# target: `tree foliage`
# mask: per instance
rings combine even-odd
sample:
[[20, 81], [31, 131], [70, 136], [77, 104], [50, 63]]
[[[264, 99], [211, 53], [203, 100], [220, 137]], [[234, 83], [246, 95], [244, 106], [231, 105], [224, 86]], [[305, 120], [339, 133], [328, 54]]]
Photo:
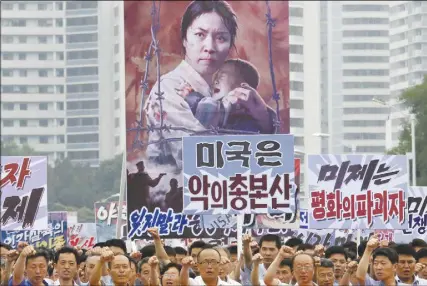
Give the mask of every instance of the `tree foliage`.
[[[55, 166], [48, 166], [48, 207], [49, 211], [77, 211], [79, 222], [94, 222], [94, 203], [119, 192], [120, 188], [120, 180], [122, 159], [122, 155], [118, 155], [114, 159], [103, 161], [99, 167], [91, 167], [87, 165], [77, 165], [66, 159], [55, 162]], [[2, 156], [35, 156], [40, 154], [26, 145], [20, 146], [14, 143], [10, 143], [1, 141], [1, 152]]]
[[[400, 98], [409, 109], [411, 113], [415, 115], [416, 121], [415, 134], [416, 152], [417, 186], [427, 186], [427, 76], [425, 76], [423, 83], [408, 89], [402, 93]], [[398, 145], [387, 153], [391, 154], [405, 154], [412, 151], [411, 148], [411, 136], [410, 121], [406, 120], [403, 131], [400, 136]]]

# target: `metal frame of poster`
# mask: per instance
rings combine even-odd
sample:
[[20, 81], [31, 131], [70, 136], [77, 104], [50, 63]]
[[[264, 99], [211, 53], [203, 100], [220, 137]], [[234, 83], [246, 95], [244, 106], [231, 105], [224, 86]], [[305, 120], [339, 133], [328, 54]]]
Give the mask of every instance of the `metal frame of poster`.
[[1, 189], [0, 193], [1, 201], [1, 210], [0, 227], [2, 231], [37, 230], [46, 230], [48, 226], [47, 191], [47, 157], [37, 156], [1, 156]]
[[[182, 137], [196, 135], [219, 135], [232, 134], [236, 135], [289, 133], [289, 70], [288, 1], [246, 1], [242, 2], [228, 1], [124, 1], [125, 24], [125, 45], [127, 153], [127, 171], [128, 233], [130, 239], [147, 238], [146, 228], [157, 226], [164, 237], [210, 237], [209, 232], [194, 230], [194, 223], [199, 224], [199, 216], [182, 215], [183, 204], [178, 199], [183, 192], [182, 155]], [[192, 11], [200, 8], [203, 12], [192, 19]]]

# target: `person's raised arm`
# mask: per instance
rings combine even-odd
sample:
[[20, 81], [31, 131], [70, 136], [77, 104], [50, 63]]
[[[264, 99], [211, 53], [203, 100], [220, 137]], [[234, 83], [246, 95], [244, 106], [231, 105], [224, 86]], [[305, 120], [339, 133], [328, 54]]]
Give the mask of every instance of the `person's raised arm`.
[[102, 273], [102, 269], [106, 263], [112, 262], [114, 258], [114, 253], [107, 247], [102, 248], [100, 259], [97, 262], [90, 277], [89, 281], [89, 285], [99, 285], [100, 283]]
[[191, 267], [194, 263], [193, 258], [190, 256], [186, 257], [184, 257], [181, 262], [182, 266], [180, 274], [180, 285], [183, 286], [189, 286], [189, 271]]
[[251, 282], [252, 286], [260, 286], [259, 271], [259, 265], [262, 263], [263, 259], [263, 258], [260, 253], [258, 253], [254, 255], [252, 259], [252, 264], [253, 268], [251, 272]]
[[243, 237], [243, 250], [244, 260], [246, 268], [251, 269], [252, 265], [252, 251], [250, 245], [252, 238], [250, 234], [244, 234]]
[[168, 255], [167, 254], [161, 241], [159, 233], [158, 228], [154, 227], [155, 228], [150, 228], [148, 229], [148, 233], [152, 236], [154, 243], [156, 255], [157, 257], [163, 265], [166, 265], [171, 262]]
[[357, 280], [353, 282], [356, 282], [356, 284], [358, 284], [358, 280], [356, 279], [351, 279], [354, 278], [354, 274], [356, 273], [358, 265], [356, 261], [351, 261], [347, 266], [347, 268], [345, 273], [339, 282], [339, 285], [346, 286], [350, 285], [350, 283], [353, 284], [352, 282], [352, 280]]
[[234, 269], [230, 275], [230, 277], [234, 280], [238, 282], [241, 282], [240, 276], [241, 274], [241, 270], [244, 266], [244, 258], [243, 251], [240, 255], [239, 259], [236, 264], [234, 268]]
[[379, 245], [378, 235], [374, 234], [369, 240], [367, 244], [363, 255], [360, 261], [359, 262], [356, 273], [356, 278], [358, 281], [360, 285], [365, 285], [365, 282], [368, 271], [369, 264], [370, 262], [370, 258], [373, 252]]
[[21, 284], [24, 280], [25, 276], [25, 272], [26, 262], [27, 257], [36, 254], [36, 252], [33, 246], [29, 245], [28, 245], [23, 248], [23, 249], [19, 255], [19, 256], [15, 264], [15, 265], [12, 278], [13, 285], [17, 285]]
[[155, 256], [151, 256], [148, 262], [148, 263], [151, 269], [150, 274], [149, 286], [160, 286], [160, 282], [158, 273], [159, 269], [159, 261], [157, 257]]
[[282, 246], [278, 254], [272, 263], [267, 270], [267, 271], [264, 277], [264, 283], [268, 286], [275, 286], [280, 284], [280, 282], [276, 277], [275, 279], [277, 270], [279, 267], [281, 262], [286, 258], [291, 258], [294, 254], [294, 250], [290, 247], [286, 246]]

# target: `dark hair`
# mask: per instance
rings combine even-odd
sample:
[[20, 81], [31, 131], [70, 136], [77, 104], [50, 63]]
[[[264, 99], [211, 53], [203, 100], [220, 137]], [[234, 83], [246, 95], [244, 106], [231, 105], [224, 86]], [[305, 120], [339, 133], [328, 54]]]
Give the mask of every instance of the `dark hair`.
[[137, 273], [141, 273], [142, 266], [145, 264], [147, 264], [150, 258], [151, 257], [145, 257], [139, 261], [137, 265]]
[[348, 241], [350, 242], [347, 242], [342, 245], [348, 252], [353, 251], [351, 252], [357, 253], [357, 243], [352, 241]]
[[382, 248], [378, 248], [374, 251], [372, 256], [374, 261], [378, 256], [384, 256], [388, 258], [392, 264], [394, 264], [398, 263], [398, 255], [396, 251], [393, 249], [384, 247]]
[[199, 256], [200, 258], [201, 253], [207, 250], [212, 250], [218, 253], [218, 254], [221, 260], [221, 255], [218, 250], [211, 246], [212, 245], [207, 245], [198, 253], [197, 257], [197, 261], [199, 261]]
[[348, 258], [352, 261], [355, 261], [357, 258], [357, 256], [356, 252], [355, 252], [351, 250], [347, 251]]
[[[181, 23], [181, 42], [185, 42], [186, 38], [187, 31], [195, 19], [199, 17], [203, 14], [215, 12], [221, 17], [224, 24], [229, 32], [231, 36], [230, 47], [234, 46], [237, 33], [238, 26], [237, 22], [237, 18], [231, 6], [225, 1], [218, 0], [220, 1], [194, 1], [189, 4], [186, 9], [182, 18]], [[183, 46], [184, 56], [186, 52]]]
[[105, 243], [107, 247], [117, 247], [123, 250], [125, 255], [127, 253], [126, 242], [120, 239], [109, 239], [111, 240], [107, 240], [106, 243]]
[[176, 254], [179, 255], [187, 255], [187, 250], [185, 248], [181, 247], [175, 247], [174, 249]]
[[297, 251], [313, 250], [315, 249], [314, 245], [310, 244], [301, 244], [297, 247]]
[[0, 242], [0, 248], [4, 248], [8, 250], [8, 251], [12, 250], [12, 247], [9, 245], [2, 242]]
[[106, 246], [106, 242], [100, 242], [96, 243], [93, 247], [93, 248], [100, 247], [102, 248]]
[[302, 239], [294, 237], [291, 238], [285, 242], [285, 246], [292, 247], [298, 246], [299, 245], [303, 243]]
[[160, 272], [160, 275], [163, 276], [168, 270], [172, 268], [176, 268], [180, 274], [182, 268], [181, 265], [180, 265], [176, 263], [170, 262], [172, 263], [169, 263], [163, 267], [162, 268]]
[[238, 250], [236, 245], [230, 245], [232, 246], [228, 246], [228, 251], [229, 249], [230, 254], [238, 254]]
[[365, 251], [367, 244], [368, 241], [361, 241], [357, 249], [358, 256], [361, 257], [362, 257]]
[[416, 247], [427, 248], [427, 242], [422, 239], [418, 239], [416, 238], [415, 240], [414, 238], [410, 244], [411, 246], [415, 248]]
[[247, 61], [240, 59], [229, 59], [224, 62], [224, 65], [227, 64], [233, 65], [237, 70], [237, 74], [242, 77], [243, 81], [253, 88], [257, 89], [260, 81], [260, 77], [259, 73], [257, 69], [254, 65]]
[[283, 259], [280, 263], [280, 266], [278, 267], [282, 267], [289, 266], [287, 267], [292, 268], [292, 262], [291, 258], [287, 258]]
[[72, 254], [75, 256], [76, 263], [79, 263], [79, 255], [76, 249], [71, 247], [65, 246], [61, 248], [56, 252], [54, 260], [55, 263], [58, 263], [59, 258], [61, 254], [71, 253]]
[[174, 256], [174, 257], [176, 256], [176, 252], [174, 248], [170, 246], [164, 246], [164, 249], [168, 256]]
[[154, 244], [149, 244], [151, 245], [147, 245], [143, 247], [140, 251], [140, 252], [142, 256], [142, 258], [144, 258], [148, 257], [148, 258], [155, 255], [155, 248]]
[[427, 257], [427, 248], [423, 248], [419, 250], [416, 254], [416, 258], [417, 262], [422, 258], [423, 258]]
[[38, 249], [41, 251], [47, 252], [46, 253], [48, 256], [49, 261], [54, 260], [55, 258], [55, 251], [54, 249], [50, 249], [46, 247], [39, 247]]
[[320, 260], [320, 267], [331, 268], [333, 269], [334, 267], [334, 265], [332, 261], [328, 259], [322, 258]]
[[83, 254], [81, 255], [80, 255], [79, 259], [78, 264], [80, 264], [84, 262], [86, 262], [86, 261], [88, 257], [87, 255]]
[[29, 260], [31, 260], [39, 257], [43, 257], [45, 260], [47, 265], [49, 262], [49, 257], [46, 251], [38, 249], [34, 249], [36, 250], [36, 253], [33, 255], [27, 256], [26, 259], [26, 265], [28, 264]]
[[49, 278], [50, 277], [53, 275], [54, 267], [52, 265], [48, 265], [48, 269], [47, 270]]
[[293, 270], [293, 266], [295, 259], [299, 256], [305, 255], [310, 257], [312, 259], [313, 265], [314, 267], [315, 263], [314, 257], [308, 254], [304, 253], [299, 253], [301, 254], [298, 254], [292, 257], [291, 260], [291, 265], [290, 267], [292, 272]]
[[394, 249], [397, 253], [399, 255], [408, 255], [414, 257], [415, 259], [417, 254], [414, 248], [408, 244], [399, 244], [395, 246]]
[[272, 234], [267, 234], [263, 236], [262, 236], [259, 242], [259, 245], [261, 249], [262, 247], [263, 242], [275, 242], [276, 248], [279, 249], [281, 248], [282, 244], [281, 245], [281, 240], [279, 236]]
[[203, 240], [200, 240], [193, 242], [190, 246], [188, 250], [188, 255], [191, 255], [193, 249], [196, 248], [202, 248], [202, 249], [207, 246], [206, 242], [202, 241]]
[[329, 259], [332, 255], [336, 254], [340, 254], [344, 255], [346, 262], [348, 258], [348, 256], [346, 250], [341, 246], [332, 246], [328, 248], [327, 249], [325, 252], [325, 258]]
[[138, 262], [134, 259], [128, 255], [126, 255], [124, 256], [128, 257], [129, 260], [131, 264], [134, 264], [136, 272], [138, 267]]

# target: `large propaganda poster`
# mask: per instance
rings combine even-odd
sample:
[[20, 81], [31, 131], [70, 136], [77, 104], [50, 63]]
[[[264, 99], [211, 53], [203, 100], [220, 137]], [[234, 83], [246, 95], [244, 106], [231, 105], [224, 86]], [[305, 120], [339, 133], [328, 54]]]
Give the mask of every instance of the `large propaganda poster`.
[[147, 228], [157, 226], [164, 237], [209, 237], [213, 233], [206, 230], [193, 230], [200, 225], [200, 217], [196, 215], [183, 215], [183, 164], [185, 160], [182, 148], [182, 138], [187, 136], [230, 135], [289, 133], [289, 66], [288, 5], [287, 1], [138, 1], [125, 1], [126, 111], [127, 139], [127, 190], [129, 239], [145, 238]]
[[367, 229], [379, 230], [408, 229], [407, 206], [408, 184], [409, 176], [406, 156], [372, 155], [308, 155], [308, 177], [310, 197], [309, 226], [313, 229], [325, 229], [329, 228], [338, 229]]
[[7, 231], [44, 230], [48, 229], [47, 191], [47, 157], [37, 156], [1, 156], [1, 189], [0, 193], [1, 201], [1, 212], [0, 227], [2, 231]]

